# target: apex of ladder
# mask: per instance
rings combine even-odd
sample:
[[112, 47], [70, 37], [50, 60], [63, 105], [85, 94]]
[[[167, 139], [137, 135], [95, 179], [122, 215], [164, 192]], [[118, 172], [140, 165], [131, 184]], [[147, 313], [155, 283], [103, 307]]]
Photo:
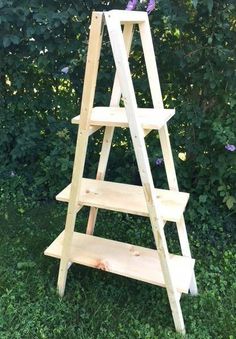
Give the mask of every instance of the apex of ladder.
[[120, 21], [121, 24], [128, 22], [133, 23], [141, 23], [147, 20], [148, 18], [148, 16], [146, 12], [142, 11], [137, 11], [119, 10], [113, 10], [105, 12], [104, 13], [105, 17], [112, 18], [116, 19], [116, 20]]

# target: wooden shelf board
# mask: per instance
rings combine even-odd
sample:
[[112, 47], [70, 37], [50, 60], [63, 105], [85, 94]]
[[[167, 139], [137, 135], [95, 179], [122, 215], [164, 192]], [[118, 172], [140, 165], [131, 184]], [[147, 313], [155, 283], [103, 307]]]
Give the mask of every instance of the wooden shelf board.
[[107, 12], [106, 11], [105, 15], [110, 15], [117, 20], [120, 21], [121, 24], [128, 23], [138, 24], [146, 21], [148, 17], [147, 18], [147, 13], [144, 11], [132, 11], [134, 12], [123, 10], [111, 10]]
[[[70, 260], [71, 262], [99, 269], [156, 285], [164, 287], [165, 285], [157, 250], [155, 250], [129, 244], [106, 239], [75, 232], [74, 231], [70, 254]], [[193, 259], [176, 255], [170, 254], [170, 261], [171, 271], [173, 275], [173, 281], [175, 282], [177, 289], [180, 293], [188, 293], [195, 260]], [[62, 246], [64, 230], [45, 251], [45, 255], [60, 259], [61, 257]]]
[[[92, 111], [90, 124], [94, 126], [112, 126], [126, 128], [128, 127], [128, 122], [126, 114], [125, 108], [117, 107], [95, 107]], [[141, 126], [145, 129], [159, 129], [166, 124], [169, 119], [175, 114], [175, 109], [163, 109], [158, 110], [151, 108], [137, 108], [137, 117], [140, 122]], [[72, 123], [76, 124], [80, 124], [80, 114], [72, 119]]]
[[[94, 207], [128, 213], [147, 217], [149, 216], [146, 204], [144, 193], [142, 186], [138, 186], [98, 180], [82, 178], [81, 193], [78, 205], [92, 206]], [[179, 192], [160, 189], [156, 189], [156, 195], [161, 206], [160, 214], [165, 221], [171, 221], [175, 222], [179, 221], [186, 207], [189, 197], [188, 193]], [[65, 189], [60, 192], [56, 197], [57, 200], [65, 202], [69, 201], [71, 185], [68, 185]]]

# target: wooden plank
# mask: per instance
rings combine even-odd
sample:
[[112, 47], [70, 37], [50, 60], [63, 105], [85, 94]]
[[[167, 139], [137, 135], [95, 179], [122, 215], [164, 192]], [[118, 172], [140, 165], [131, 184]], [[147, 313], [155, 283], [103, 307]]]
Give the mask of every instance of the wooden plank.
[[[82, 178], [79, 200], [79, 205], [89, 206], [116, 211], [138, 215], [148, 217], [149, 215], [146, 202], [143, 188], [140, 186], [90, 179]], [[173, 192], [168, 190], [158, 189], [154, 189], [155, 199], [158, 199], [160, 208], [158, 212], [163, 219], [167, 221], [176, 221], [180, 219], [188, 201], [189, 195], [188, 193], [180, 192]], [[57, 200], [65, 202], [69, 202], [71, 185], [68, 185], [65, 189], [60, 192], [56, 197]]]
[[70, 198], [68, 206], [65, 229], [65, 235], [63, 243], [63, 249], [60, 263], [58, 279], [58, 291], [61, 297], [64, 295], [66, 281], [69, 261], [69, 254], [75, 223], [78, 207], [77, 203], [83, 174], [84, 167], [89, 134], [89, 123], [94, 99], [95, 91], [101, 47], [103, 32], [103, 14], [98, 12], [93, 12], [90, 30], [90, 34], [87, 57], [83, 90], [81, 109], [81, 120], [78, 133], [76, 147], [72, 178], [71, 191]]
[[[140, 34], [142, 43], [145, 61], [148, 77], [149, 84], [154, 108], [158, 110], [164, 108], [160, 84], [156, 62], [150, 27], [148, 21], [139, 25]], [[175, 170], [171, 148], [167, 126], [161, 126], [164, 127], [160, 129], [159, 133], [161, 145], [166, 171], [168, 183], [171, 190], [178, 190], [178, 185]]]
[[[105, 128], [102, 146], [99, 161], [96, 177], [97, 180], [104, 180], [108, 161], [111, 146], [114, 132], [115, 128], [114, 126], [106, 126]], [[110, 106], [115, 107], [119, 106], [121, 95], [121, 91], [118, 79], [117, 72], [116, 72], [113, 85], [111, 97], [110, 102]], [[133, 23], [125, 23], [123, 31], [123, 36], [125, 44], [127, 56], [128, 56], [130, 51], [133, 34]], [[97, 216], [98, 210], [96, 207], [91, 207], [90, 209], [88, 221], [86, 231], [87, 234], [93, 234]], [[95, 126], [89, 126], [92, 127], [97, 127]]]
[[[117, 107], [95, 107], [92, 111], [90, 124], [94, 126], [112, 126], [125, 128], [129, 127], [128, 122], [127, 116], [125, 108]], [[175, 109], [164, 109], [142, 108], [137, 108], [137, 119], [143, 128], [148, 129], [156, 129], [158, 130], [167, 123], [167, 122], [175, 113]], [[76, 117], [72, 119], [72, 123], [76, 124], [80, 124], [80, 116], [76, 116]]]
[[[156, 65], [154, 49], [152, 41], [151, 32], [148, 21], [140, 24], [139, 27], [141, 38], [145, 59], [146, 66], [148, 75], [149, 84], [151, 91], [153, 105], [156, 109], [164, 107], [163, 103], [157, 67]], [[163, 154], [164, 162], [166, 170], [167, 178], [168, 183], [170, 190], [179, 191], [175, 168], [172, 153], [169, 135], [167, 125], [164, 125], [159, 131], [160, 142]], [[178, 233], [181, 249], [183, 255], [191, 257], [191, 253], [185, 223], [183, 215], [182, 217], [177, 223], [177, 227]], [[190, 291], [193, 296], [198, 294], [196, 281], [195, 274], [193, 271], [192, 283], [191, 284]]]
[[[185, 331], [184, 321], [179, 300], [179, 294], [176, 289], [174, 280], [172, 274], [170, 263], [170, 257], [164, 232], [164, 220], [159, 214], [161, 210], [159, 199], [156, 199], [154, 185], [150, 168], [146, 147], [144, 140], [144, 133], [135, 115], [137, 109], [137, 105], [128, 61], [125, 53], [124, 43], [122, 40], [121, 30], [115, 16], [108, 13], [104, 13], [109, 34], [114, 57], [125, 105], [131, 133], [133, 144], [143, 188], [144, 189], [146, 202], [148, 209], [156, 246], [158, 250], [168, 296], [172, 312], [176, 330], [184, 335]], [[150, 30], [147, 17], [146, 15], [145, 26]], [[145, 56], [147, 59], [148, 55]]]
[[[120, 242], [74, 232], [70, 252], [70, 260], [71, 262], [99, 269], [109, 272], [124, 276], [160, 286], [165, 287], [164, 279], [161, 268], [160, 261], [157, 250], [155, 250]], [[192, 259], [176, 255], [170, 254], [170, 267], [174, 282], [179, 293], [188, 293], [189, 286], [191, 278], [191, 273], [194, 266], [194, 260]], [[58, 236], [58, 238], [44, 251], [45, 255], [57, 258], [61, 258], [61, 253], [64, 231]]]
[[[189, 244], [188, 236], [184, 218], [183, 214], [179, 221], [175, 222], [177, 223], [177, 230], [180, 244], [181, 248], [181, 252], [183, 256], [191, 258], [191, 252]], [[193, 271], [192, 277], [190, 285], [190, 293], [195, 296], [198, 294], [198, 290], [196, 281], [195, 272]]]
[[88, 136], [89, 134], [89, 136], [93, 134], [99, 130], [99, 129], [103, 127], [104, 126], [89, 126]]
[[[154, 48], [151, 35], [151, 32], [148, 19], [145, 22], [140, 24], [139, 26], [142, 43], [149, 82], [153, 104], [154, 108], [162, 108], [163, 106], [162, 96], [155, 58]], [[163, 249], [160, 254], [161, 260], [161, 264], [165, 279], [167, 290], [168, 297], [175, 325], [176, 331], [185, 334], [185, 328], [184, 321], [180, 304], [178, 292], [176, 290], [174, 280], [171, 273], [168, 255], [168, 250], [164, 232], [163, 228], [160, 228], [157, 240]], [[164, 141], [159, 131], [161, 142], [162, 149], [168, 181], [170, 189], [174, 189], [172, 185], [177, 185], [177, 179], [169, 171], [174, 169], [174, 165], [173, 160], [172, 153], [169, 153], [169, 149], [165, 150], [163, 146], [163, 141], [168, 144], [168, 135], [165, 135], [165, 139]], [[160, 130], [167, 129], [167, 125], [164, 125]], [[173, 165], [172, 169], [169, 165]], [[155, 211], [154, 214], [155, 217]]]
[[118, 20], [120, 24], [128, 23], [132, 23], [137, 24], [143, 22], [147, 17], [147, 13], [143, 11], [136, 11], [118, 10], [112, 10], [108, 12], [106, 12], [110, 15], [111, 15], [116, 18], [117, 22]]

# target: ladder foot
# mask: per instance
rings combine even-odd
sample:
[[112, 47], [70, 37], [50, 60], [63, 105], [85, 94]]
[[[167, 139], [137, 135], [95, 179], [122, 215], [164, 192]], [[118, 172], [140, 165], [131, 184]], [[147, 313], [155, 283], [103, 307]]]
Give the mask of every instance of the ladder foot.
[[177, 302], [177, 299], [174, 303], [173, 300], [170, 305], [172, 310], [172, 314], [176, 331], [176, 332], [180, 333], [184, 335], [186, 332], [183, 318], [182, 311], [180, 306], [179, 299]]
[[60, 297], [62, 298], [64, 296], [65, 290], [65, 285], [63, 286], [58, 284], [57, 287], [57, 291]]
[[62, 281], [62, 279], [60, 275], [59, 273], [59, 275], [57, 285], [57, 291], [60, 297], [62, 298], [64, 295], [65, 291], [65, 287], [66, 277], [64, 281]]
[[191, 295], [193, 296], [197, 296], [198, 295], [198, 291], [195, 275], [194, 271], [192, 277], [189, 290]]
[[[71, 262], [62, 263], [59, 265], [63, 267], [60, 267], [59, 272], [57, 284], [57, 290], [60, 297], [63, 297], [65, 292], [65, 289], [67, 277], [68, 267], [70, 266]], [[64, 265], [64, 270], [63, 268]]]
[[181, 334], [183, 335], [187, 334], [186, 333], [185, 327], [183, 328], [179, 328], [181, 329], [176, 328], [176, 331]]
[[191, 290], [190, 288], [190, 295], [193, 296], [198, 296], [198, 290]]

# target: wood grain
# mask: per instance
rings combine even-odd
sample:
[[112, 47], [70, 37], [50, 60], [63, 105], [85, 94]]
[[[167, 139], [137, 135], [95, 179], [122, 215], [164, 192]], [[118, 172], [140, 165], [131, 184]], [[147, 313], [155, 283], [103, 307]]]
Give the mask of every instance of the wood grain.
[[[131, 185], [83, 178], [81, 184], [80, 197], [79, 195], [78, 205], [93, 206], [99, 208], [149, 217], [147, 206], [144, 193], [142, 186]], [[158, 200], [160, 205], [160, 209], [158, 212], [163, 219], [167, 221], [176, 221], [180, 219], [188, 201], [189, 195], [188, 193], [171, 191], [160, 189], [155, 189], [155, 196]], [[70, 194], [71, 185], [69, 185], [56, 196], [57, 201], [69, 202]]]
[[[160, 261], [157, 250], [145, 248], [126, 243], [119, 242], [85, 234], [74, 232], [70, 252], [70, 260], [71, 262], [83, 265], [139, 280], [159, 286], [165, 287], [164, 279], [161, 268]], [[194, 259], [186, 258], [178, 255], [170, 254], [170, 267], [174, 282], [179, 293], [188, 293], [189, 286], [194, 265]], [[45, 255], [61, 259], [62, 244], [64, 235], [64, 230], [45, 251]]]

